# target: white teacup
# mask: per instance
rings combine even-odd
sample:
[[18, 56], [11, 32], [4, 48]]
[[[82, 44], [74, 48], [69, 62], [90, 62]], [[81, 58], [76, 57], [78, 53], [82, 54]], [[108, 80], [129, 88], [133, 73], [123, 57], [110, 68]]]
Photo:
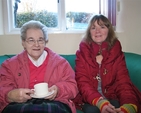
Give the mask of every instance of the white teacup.
[[34, 90], [34, 94], [37, 96], [41, 96], [49, 94], [48, 93], [48, 83], [39, 83], [34, 85], [34, 89], [32, 90]]

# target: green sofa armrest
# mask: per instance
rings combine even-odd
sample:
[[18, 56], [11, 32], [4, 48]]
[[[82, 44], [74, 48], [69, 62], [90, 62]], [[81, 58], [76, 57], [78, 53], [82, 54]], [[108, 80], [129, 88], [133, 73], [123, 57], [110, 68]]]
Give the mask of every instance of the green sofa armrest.
[[141, 82], [141, 55], [133, 53], [126, 52], [124, 53], [125, 57], [126, 63], [129, 73], [131, 80], [136, 87], [141, 91], [141, 84], [140, 86]]

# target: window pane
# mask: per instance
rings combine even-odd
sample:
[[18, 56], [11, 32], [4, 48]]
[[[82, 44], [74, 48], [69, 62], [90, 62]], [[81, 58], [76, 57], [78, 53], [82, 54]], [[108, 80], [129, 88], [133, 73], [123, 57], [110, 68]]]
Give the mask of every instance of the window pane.
[[98, 14], [102, 14], [109, 18], [113, 24], [114, 25], [115, 25], [116, 19], [116, 0], [3, 0], [3, 9], [5, 13], [4, 12], [4, 17], [5, 33], [19, 33], [19, 28], [26, 22], [30, 20], [38, 20], [45, 24], [45, 25], [49, 27], [49, 32], [67, 32], [65, 31], [74, 32], [78, 30], [80, 31], [80, 32], [85, 30], [88, 24], [88, 22], [92, 14], [93, 15]]
[[58, 8], [57, 4], [58, 6], [57, 0], [13, 0], [14, 15], [15, 25], [16, 28], [20, 28], [24, 23], [30, 20], [36, 20], [40, 21], [48, 27], [50, 28], [54, 28], [58, 27]]
[[88, 22], [91, 16], [95, 14], [99, 14], [99, 0], [67, 0], [65, 1], [66, 15], [67, 26], [66, 29], [68, 30], [72, 30], [72, 29], [78, 30], [82, 29], [81, 30], [86, 28], [88, 24]]

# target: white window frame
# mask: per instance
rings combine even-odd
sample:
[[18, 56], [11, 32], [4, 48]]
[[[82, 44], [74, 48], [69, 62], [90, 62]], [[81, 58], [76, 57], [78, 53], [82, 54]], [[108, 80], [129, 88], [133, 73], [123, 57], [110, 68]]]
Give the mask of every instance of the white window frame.
[[11, 2], [13, 1], [9, 0], [2, 0], [3, 15], [3, 19], [4, 25], [3, 23], [4, 33], [7, 34], [19, 34], [19, 28], [14, 28], [14, 24], [13, 26], [14, 22], [14, 21], [13, 18], [14, 20], [12, 13], [12, 9], [13, 11], [12, 5], [9, 4], [13, 4]]
[[[3, 23], [4, 33], [7, 34], [20, 34], [20, 28], [14, 28], [14, 24], [13, 26], [14, 22], [13, 12], [14, 8], [13, 10], [11, 3], [12, 5], [12, 0], [2, 0], [3, 17], [3, 19], [4, 25]], [[58, 28], [49, 28], [48, 32], [51, 33], [84, 33], [84, 30], [66, 30], [66, 21], [65, 17], [66, 19], [65, 10], [65, 0], [59, 0], [58, 7]], [[104, 13], [106, 12], [101, 12]], [[101, 0], [103, 1], [105, 0]]]

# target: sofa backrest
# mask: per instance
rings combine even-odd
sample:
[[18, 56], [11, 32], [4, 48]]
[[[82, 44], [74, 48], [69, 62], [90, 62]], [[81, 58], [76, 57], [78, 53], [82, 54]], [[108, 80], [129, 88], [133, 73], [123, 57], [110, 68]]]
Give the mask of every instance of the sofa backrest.
[[[141, 84], [140, 86], [141, 82], [141, 55], [133, 53], [125, 52], [124, 55], [125, 53], [125, 58], [128, 70], [129, 70], [129, 73], [131, 80], [136, 87], [141, 91]], [[68, 61], [73, 69], [74, 69], [75, 65], [75, 58], [76, 58], [75, 54], [70, 54], [72, 55], [60, 55], [63, 57]], [[15, 55], [3, 55], [1, 56], [0, 57], [0, 66], [2, 62], [7, 59]]]
[[12, 57], [13, 56], [15, 55], [1, 55], [0, 58], [0, 65], [7, 59]]
[[60, 55], [63, 57], [68, 61], [73, 69], [75, 68], [75, 61], [76, 55], [74, 54], [70, 54], [72, 55]]

